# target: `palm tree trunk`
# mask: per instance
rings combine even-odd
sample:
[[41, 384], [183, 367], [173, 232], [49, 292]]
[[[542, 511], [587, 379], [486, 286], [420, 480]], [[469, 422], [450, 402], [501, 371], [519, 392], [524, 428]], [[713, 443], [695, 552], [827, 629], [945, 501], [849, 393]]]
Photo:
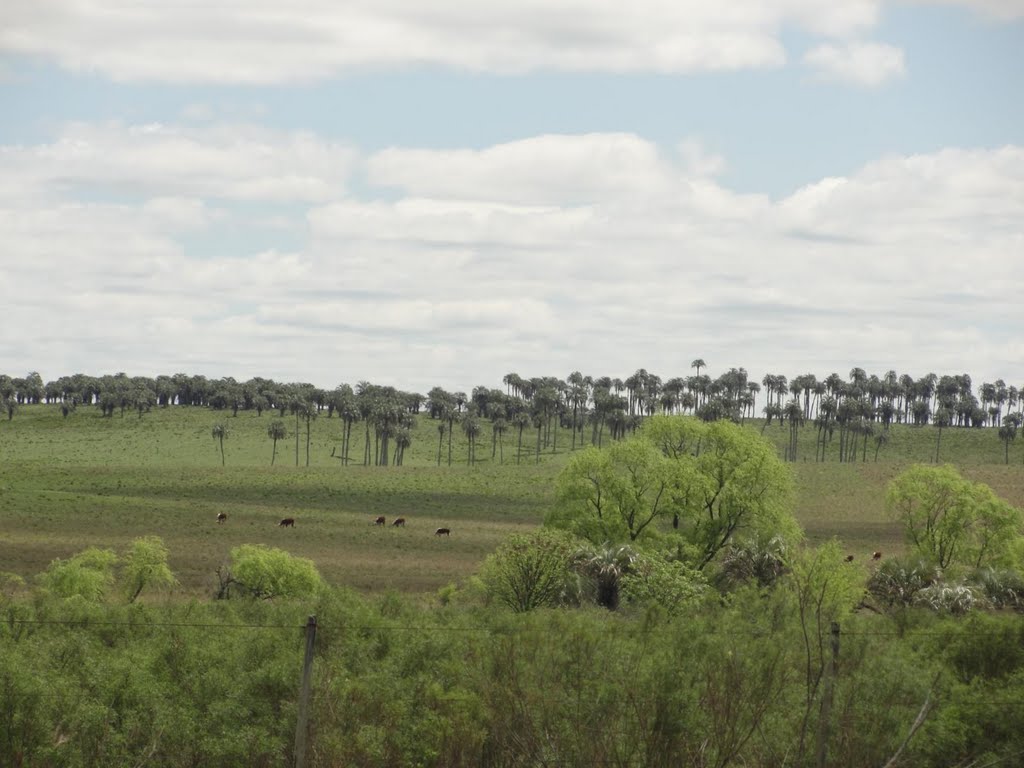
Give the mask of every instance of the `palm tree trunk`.
[[275, 462], [276, 458], [276, 446], [277, 438], [274, 438], [273, 441], [272, 460], [271, 465], [273, 466]]

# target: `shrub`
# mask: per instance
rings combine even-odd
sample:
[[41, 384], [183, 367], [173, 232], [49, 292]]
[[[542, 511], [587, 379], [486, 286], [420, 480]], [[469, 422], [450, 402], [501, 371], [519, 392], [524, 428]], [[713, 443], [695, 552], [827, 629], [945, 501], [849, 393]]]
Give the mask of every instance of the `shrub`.
[[230, 551], [232, 561], [223, 596], [227, 596], [231, 585], [236, 585], [243, 594], [262, 599], [270, 599], [278, 597], [294, 597], [315, 596], [322, 588], [322, 580], [313, 562], [308, 559], [296, 557], [283, 550], [262, 545], [243, 545]]
[[114, 552], [106, 549], [88, 548], [67, 560], [55, 559], [40, 577], [41, 583], [45, 590], [59, 597], [68, 598], [76, 596], [91, 602], [98, 602], [103, 600], [114, 581], [114, 567], [118, 559]]
[[918, 592], [941, 580], [941, 570], [921, 559], [908, 562], [897, 557], [886, 561], [871, 578], [868, 583], [868, 591], [889, 606], [906, 606], [913, 603]]
[[541, 607], [559, 605], [571, 600], [575, 591], [570, 564], [574, 553], [578, 548], [578, 540], [562, 531], [543, 529], [531, 534], [510, 536], [485, 562], [481, 570], [481, 575], [490, 596], [517, 612], [525, 612]]

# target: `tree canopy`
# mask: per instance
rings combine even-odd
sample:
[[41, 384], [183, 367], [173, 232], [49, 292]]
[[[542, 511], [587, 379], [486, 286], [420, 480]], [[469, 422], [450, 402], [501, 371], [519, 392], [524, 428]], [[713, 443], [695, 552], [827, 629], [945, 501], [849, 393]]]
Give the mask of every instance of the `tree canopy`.
[[895, 478], [888, 487], [886, 501], [890, 514], [903, 524], [907, 543], [916, 553], [942, 568], [958, 565], [977, 567], [1002, 564], [1012, 551], [1014, 542], [1021, 536], [1021, 511], [999, 497], [987, 485], [965, 480], [952, 465], [937, 466], [915, 465]]
[[548, 517], [548, 524], [572, 531], [595, 543], [651, 539], [676, 535], [692, 547], [696, 565], [702, 569], [733, 537], [769, 537], [779, 535], [794, 541], [801, 534], [790, 509], [792, 479], [788, 468], [778, 459], [770, 443], [730, 422], [705, 423], [685, 416], [655, 416], [648, 419], [639, 433], [605, 449], [589, 448], [572, 458], [557, 480], [557, 506]]

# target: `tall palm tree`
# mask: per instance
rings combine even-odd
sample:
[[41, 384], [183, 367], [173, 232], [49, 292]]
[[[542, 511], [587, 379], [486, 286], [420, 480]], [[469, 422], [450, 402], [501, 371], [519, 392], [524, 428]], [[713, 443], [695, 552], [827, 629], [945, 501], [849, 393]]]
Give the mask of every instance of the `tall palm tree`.
[[790, 430], [790, 438], [787, 453], [788, 460], [792, 462], [796, 462], [799, 429], [802, 425], [804, 421], [804, 411], [800, 403], [798, 394], [795, 397], [788, 401], [784, 413], [789, 422]]
[[475, 462], [475, 451], [476, 439], [479, 434], [480, 430], [479, 420], [472, 408], [462, 420], [461, 426], [468, 440], [468, 456], [467, 463], [472, 467]]
[[999, 437], [1004, 441], [1004, 451], [1005, 463], [1009, 465], [1009, 446], [1011, 441], [1015, 440], [1020, 422], [1018, 414], [1011, 414], [1006, 417], [1003, 424], [999, 429]]
[[442, 417], [437, 426], [439, 434], [439, 439], [437, 455], [437, 466], [441, 466], [441, 457], [444, 435], [448, 428], [446, 417]]
[[530, 415], [526, 410], [517, 412], [513, 418], [513, 422], [517, 428], [518, 432], [517, 455], [516, 465], [520, 464], [522, 452], [522, 441], [524, 429], [533, 422]]
[[880, 431], [875, 436], [875, 445], [876, 445], [874, 457], [874, 460], [877, 464], [879, 450], [882, 446], [888, 443], [890, 439], [890, 433], [887, 431]]
[[225, 465], [224, 441], [229, 432], [227, 425], [223, 423], [219, 423], [214, 425], [211, 431], [212, 436], [214, 439], [219, 441], [220, 452], [222, 457], [222, 466]]
[[935, 459], [935, 463], [939, 462], [941, 440], [942, 430], [950, 425], [952, 421], [952, 416], [948, 408], [941, 407], [935, 412], [933, 421], [937, 429], [937, 441]]
[[503, 434], [507, 427], [507, 422], [503, 417], [499, 416], [492, 420], [492, 461], [495, 456], [495, 447], [497, 447], [500, 457], [500, 463], [503, 464]]
[[701, 358], [697, 358], [691, 362], [690, 367], [695, 369], [695, 375], [698, 376], [700, 375], [700, 369], [706, 367], [705, 361]]
[[268, 426], [267, 433], [273, 442], [272, 459], [271, 465], [274, 465], [276, 457], [276, 444], [278, 440], [283, 439], [287, 436], [287, 430], [283, 422], [279, 420], [272, 420]]

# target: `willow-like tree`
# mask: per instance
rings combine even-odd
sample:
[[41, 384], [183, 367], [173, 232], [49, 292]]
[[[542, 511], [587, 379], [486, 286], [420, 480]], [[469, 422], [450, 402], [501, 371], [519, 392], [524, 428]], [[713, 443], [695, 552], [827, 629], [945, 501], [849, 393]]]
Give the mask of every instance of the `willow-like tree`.
[[283, 422], [279, 420], [272, 420], [268, 426], [267, 432], [268, 436], [273, 442], [271, 466], [274, 465], [276, 458], [276, 442], [287, 437], [287, 430]]
[[222, 423], [218, 423], [213, 426], [211, 432], [213, 438], [218, 441], [220, 452], [222, 459], [222, 466], [226, 465], [225, 458], [224, 441], [230, 432], [226, 424]]
[[915, 465], [895, 478], [887, 487], [886, 502], [890, 515], [903, 525], [907, 543], [918, 555], [944, 569], [956, 565], [976, 568], [989, 565], [1002, 566], [1008, 564], [1014, 546], [1021, 536], [1021, 511], [999, 497], [986, 485], [965, 480], [951, 465], [935, 466]]
[[661, 536], [680, 536], [693, 554], [693, 565], [701, 570], [736, 536], [753, 539], [778, 535], [791, 542], [801, 535], [790, 509], [792, 482], [790, 471], [777, 456], [773, 444], [727, 420], [705, 424], [686, 416], [653, 416], [632, 438], [613, 443], [607, 449], [588, 448], [572, 458], [557, 480], [557, 504], [546, 523], [572, 531], [595, 544], [635, 541], [649, 538], [656, 529]]

